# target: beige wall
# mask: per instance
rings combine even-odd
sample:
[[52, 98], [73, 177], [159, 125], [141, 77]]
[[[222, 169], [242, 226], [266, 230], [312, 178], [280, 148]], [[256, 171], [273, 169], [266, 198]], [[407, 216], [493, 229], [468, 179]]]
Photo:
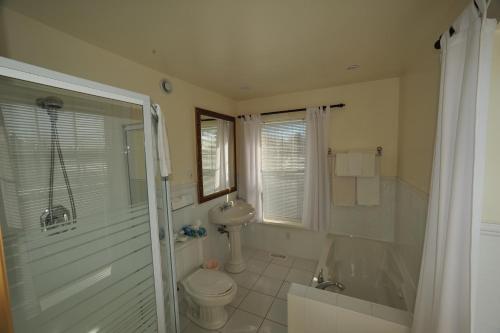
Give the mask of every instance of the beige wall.
[[384, 150], [381, 167], [381, 175], [386, 176], [397, 176], [397, 144], [399, 97], [399, 78], [387, 79], [332, 87], [254, 99], [237, 102], [237, 112], [241, 114], [283, 110], [312, 106], [336, 104], [341, 102], [347, 105], [344, 110], [332, 112], [331, 137], [330, 146], [336, 150], [359, 149], [370, 148], [374, 149], [378, 146], [383, 146]]
[[[154, 101], [160, 104], [166, 115], [167, 126], [171, 149], [173, 174], [173, 182], [180, 183], [195, 181], [196, 168], [195, 159], [194, 106], [198, 106], [215, 111], [228, 114], [234, 113], [235, 107], [234, 101], [223, 96], [143, 66], [49, 27], [27, 17], [10, 10], [0, 7], [0, 42], [0, 55], [24, 62], [50, 69], [137, 92], [151, 96]], [[173, 82], [173, 93], [169, 95], [163, 94], [159, 88], [159, 80], [165, 77]]]
[[438, 108], [440, 67], [437, 56], [433, 64], [405, 73], [400, 79], [400, 103], [399, 126], [399, 138], [398, 175], [404, 181], [424, 192], [428, 193], [429, 189], [434, 147], [434, 143]]
[[491, 78], [491, 88], [487, 135], [487, 152], [484, 197], [483, 220], [487, 222], [500, 224], [500, 144], [500, 94], [498, 93], [500, 90], [500, 30], [498, 27], [495, 33], [494, 51]]

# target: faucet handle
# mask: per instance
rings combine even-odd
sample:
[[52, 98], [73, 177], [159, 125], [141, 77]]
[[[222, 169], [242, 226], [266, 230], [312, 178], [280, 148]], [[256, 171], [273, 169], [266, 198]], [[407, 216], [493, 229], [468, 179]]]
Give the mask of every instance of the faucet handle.
[[321, 268], [318, 275], [317, 280], [318, 283], [320, 283], [324, 282], [323, 271], [323, 269]]

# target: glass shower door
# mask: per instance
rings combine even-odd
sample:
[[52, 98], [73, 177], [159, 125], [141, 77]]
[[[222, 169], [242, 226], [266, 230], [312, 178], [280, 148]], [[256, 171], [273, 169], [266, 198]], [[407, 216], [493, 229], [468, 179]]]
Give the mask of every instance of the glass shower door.
[[127, 167], [132, 162], [135, 174], [145, 176], [155, 168], [147, 167], [144, 141], [134, 143], [134, 149], [143, 151], [130, 161], [123, 135], [124, 128], [144, 124], [143, 108], [139, 105], [1, 76], [0, 77], [0, 227], [2, 231], [11, 310], [15, 332], [83, 332], [87, 333], [116, 332], [164, 332], [158, 299], [162, 299], [162, 288], [157, 286], [162, 277], [153, 251], [158, 241], [151, 236], [157, 222], [156, 201], [150, 198], [155, 189], [148, 188], [148, 181], [142, 182], [142, 188], [131, 189]]

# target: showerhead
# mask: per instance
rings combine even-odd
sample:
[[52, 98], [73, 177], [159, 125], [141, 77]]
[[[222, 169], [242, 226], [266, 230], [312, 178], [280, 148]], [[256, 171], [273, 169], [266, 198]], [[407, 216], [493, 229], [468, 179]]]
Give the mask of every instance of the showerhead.
[[64, 104], [62, 100], [62, 99], [52, 96], [47, 96], [49, 97], [39, 98], [36, 101], [37, 106], [38, 106], [47, 110], [58, 110], [62, 108]]

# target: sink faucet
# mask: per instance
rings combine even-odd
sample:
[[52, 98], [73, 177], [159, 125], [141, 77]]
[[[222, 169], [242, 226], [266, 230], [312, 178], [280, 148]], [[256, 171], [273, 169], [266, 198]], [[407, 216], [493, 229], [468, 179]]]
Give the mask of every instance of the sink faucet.
[[220, 206], [220, 210], [223, 211], [224, 211], [234, 206], [234, 201], [227, 201], [229, 202], [225, 202]]

